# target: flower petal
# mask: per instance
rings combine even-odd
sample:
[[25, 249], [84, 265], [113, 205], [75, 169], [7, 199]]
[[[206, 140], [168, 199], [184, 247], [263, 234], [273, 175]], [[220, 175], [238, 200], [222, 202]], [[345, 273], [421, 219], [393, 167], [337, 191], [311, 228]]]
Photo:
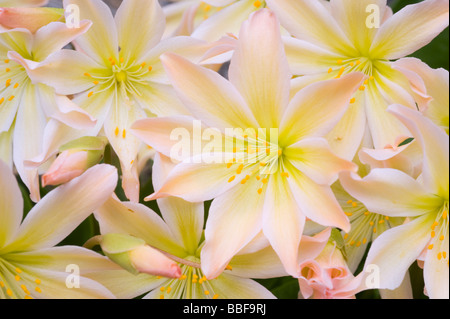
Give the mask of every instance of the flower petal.
[[362, 179], [356, 174], [348, 172], [342, 172], [340, 175], [340, 181], [345, 190], [352, 196], [362, 202], [369, 211], [380, 214], [393, 217], [397, 217], [418, 216], [430, 212], [440, 203], [440, 199], [436, 196], [427, 193], [423, 186], [411, 177], [400, 171], [388, 168], [381, 169], [373, 169], [367, 176]]
[[23, 222], [19, 229], [17, 238], [7, 249], [16, 251], [27, 250], [50, 247], [58, 243], [74, 230], [77, 226], [111, 195], [116, 186], [117, 180], [117, 171], [113, 166], [101, 164], [94, 167], [88, 170], [82, 175], [59, 187], [48, 194], [32, 209]]
[[77, 38], [74, 42], [76, 49], [86, 54], [98, 63], [109, 65], [108, 59], [111, 57], [116, 58], [119, 50], [119, 44], [116, 25], [110, 9], [103, 1], [99, 0], [86, 1], [82, 0], [63, 0], [66, 16], [66, 18], [70, 19], [70, 15], [74, 13], [68, 7], [75, 4], [79, 10], [81, 20], [88, 20], [92, 21], [93, 25], [88, 32]]
[[342, 210], [331, 190], [330, 187], [326, 186], [318, 185], [305, 175], [295, 168], [290, 163], [286, 163], [286, 168], [290, 175], [288, 181], [292, 191], [303, 214], [310, 219], [324, 226], [329, 226], [338, 227], [344, 230], [347, 230], [351, 227], [347, 217]]
[[280, 33], [278, 21], [274, 13], [267, 9], [263, 9], [251, 15], [248, 21], [244, 22], [239, 35], [239, 41], [230, 64], [229, 73], [230, 80], [243, 96], [259, 124], [262, 128], [278, 128], [284, 111], [289, 103], [289, 92], [291, 76]]
[[[328, 133], [339, 121], [349, 106], [351, 97], [360, 85], [364, 75], [357, 73], [352, 73], [339, 79], [335, 79], [311, 84], [301, 90], [292, 98], [288, 107], [283, 117], [280, 127], [280, 137], [281, 143], [288, 145], [298, 142], [302, 138], [308, 136], [316, 136], [320, 137]], [[324, 98], [330, 96], [334, 98]]]
[[438, 194], [444, 198], [448, 198], [449, 186], [449, 137], [446, 132], [436, 125], [430, 120], [417, 111], [412, 110], [400, 105], [394, 105], [389, 108], [389, 111], [398, 117], [409, 129], [415, 138], [420, 141], [424, 155], [423, 173], [422, 174], [424, 183], [427, 189], [436, 194]]
[[80, 26], [76, 28], [69, 28], [66, 23], [58, 22], [53, 22], [39, 29], [36, 33], [34, 39], [32, 52], [34, 61], [42, 61], [50, 55], [50, 54], [58, 51], [78, 37], [78, 36], [87, 32], [93, 23], [86, 20], [80, 21]]
[[300, 276], [300, 271], [298, 261], [298, 252], [306, 218], [302, 213], [287, 182], [283, 178], [280, 174], [274, 174], [270, 177], [264, 205], [264, 212], [263, 231], [280, 258], [286, 270], [291, 276], [296, 277]]
[[[204, 219], [204, 207], [203, 203], [190, 203], [178, 198], [172, 197], [167, 198], [162, 198], [157, 200], [161, 213], [166, 223], [171, 230], [178, 243], [194, 256], [198, 248], [203, 231]], [[161, 187], [170, 171], [175, 165], [171, 162], [169, 158], [157, 153], [154, 159], [153, 169], [153, 184], [156, 190]]]
[[221, 274], [232, 258], [235, 255], [251, 241], [262, 229], [264, 198], [264, 193], [258, 194], [256, 190], [258, 186], [256, 179], [251, 179], [244, 185], [236, 186], [225, 193], [215, 198], [211, 206], [205, 232], [205, 244], [201, 253], [202, 269], [208, 279], [215, 278]]
[[11, 170], [6, 164], [0, 161], [0, 228], [0, 247], [2, 247], [12, 239], [17, 231], [22, 220], [23, 210], [23, 198], [16, 179]]
[[[385, 232], [374, 241], [368, 254], [365, 265], [365, 269], [361, 276], [367, 279], [360, 281], [365, 289], [373, 289], [377, 288], [388, 289], [395, 289], [401, 284], [409, 267], [420, 255], [429, 240], [430, 229], [434, 219], [433, 214], [425, 214], [401, 226], [396, 227]], [[375, 270], [378, 275], [380, 285], [367, 287], [369, 277]]]
[[239, 277], [227, 274], [223, 274], [214, 281], [214, 286], [213, 286], [215, 294], [217, 294], [219, 299], [223, 298], [226, 299], [276, 299], [276, 297], [266, 288], [260, 284], [253, 280]]
[[318, 184], [323, 185], [331, 185], [337, 178], [339, 172], [346, 170], [357, 172], [357, 165], [353, 163], [338, 157], [332, 152], [326, 140], [322, 138], [306, 138], [290, 146], [283, 151], [283, 153], [294, 166]]
[[391, 60], [401, 58], [411, 54], [426, 45], [448, 26], [449, 22], [449, 4], [448, 0], [427, 0], [419, 3], [407, 6], [395, 14], [382, 25], [378, 31], [372, 43], [371, 50], [370, 49], [372, 58], [381, 58]]
[[207, 125], [221, 129], [230, 128], [240, 128], [244, 129], [252, 127], [258, 127], [251, 113], [240, 94], [230, 83], [217, 73], [205, 68], [195, 65], [181, 57], [173, 54], [165, 54], [161, 58], [171, 80], [181, 99], [189, 110], [199, 119], [206, 123]]
[[126, 57], [133, 60], [138, 59], [144, 55], [160, 41], [164, 31], [165, 23], [164, 14], [157, 0], [150, 0], [143, 6], [140, 0], [124, 0], [120, 6], [115, 16], [119, 40], [120, 52]]
[[295, 2], [287, 0], [267, 0], [268, 5], [278, 16], [282, 25], [295, 37], [299, 39], [305, 40], [319, 46], [334, 52], [347, 54], [357, 56], [351, 53], [357, 53], [337, 22], [333, 17], [331, 13], [320, 1], [300, 0]]
[[443, 243], [439, 245], [435, 245], [433, 249], [428, 251], [426, 255], [424, 267], [424, 274], [425, 286], [428, 296], [432, 299], [449, 299], [449, 270], [447, 262], [444, 257], [442, 260], [437, 257], [440, 252], [441, 255], [444, 251], [448, 257], [449, 251], [449, 238], [448, 234], [446, 235]]

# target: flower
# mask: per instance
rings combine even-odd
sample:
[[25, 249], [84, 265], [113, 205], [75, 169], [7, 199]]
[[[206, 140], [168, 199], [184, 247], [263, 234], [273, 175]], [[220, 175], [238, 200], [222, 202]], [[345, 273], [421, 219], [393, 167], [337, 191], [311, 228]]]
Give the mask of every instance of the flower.
[[300, 264], [301, 272], [299, 279], [299, 285], [300, 287], [299, 298], [310, 299], [355, 299], [355, 295], [358, 291], [359, 283], [348, 266], [344, 256], [341, 250], [342, 247], [338, 247], [337, 242], [330, 238], [330, 240], [319, 255], [314, 259], [307, 260]]
[[449, 228], [448, 229], [449, 189], [448, 166], [449, 162], [449, 137], [443, 130], [419, 112], [400, 105], [389, 106], [389, 111], [406, 125], [416, 140], [420, 142], [423, 153], [423, 162], [422, 175], [417, 180], [398, 170], [386, 168], [372, 170], [363, 180], [354, 174], [343, 172], [340, 176], [341, 183], [347, 192], [362, 202], [370, 210], [383, 215], [393, 217], [408, 217], [410, 221], [401, 226], [393, 228], [385, 232], [374, 241], [367, 257], [365, 265], [375, 265], [379, 268], [380, 279], [379, 288], [394, 289], [400, 285], [409, 266], [424, 253], [424, 275], [426, 290], [431, 298], [449, 298], [448, 274]]
[[[248, 278], [268, 278], [286, 275], [282, 266], [277, 256], [270, 247], [265, 238], [261, 236], [241, 250], [229, 263], [226, 270], [214, 279], [208, 280], [204, 274], [201, 252], [204, 248], [203, 226], [204, 222], [204, 203], [190, 203], [178, 198], [171, 197], [161, 199], [157, 202], [161, 212], [161, 216], [142, 204], [130, 202], [122, 202], [115, 198], [111, 198], [95, 212], [95, 216], [99, 222], [102, 235], [113, 234], [121, 234], [138, 238], [149, 246], [159, 251], [177, 263], [181, 270], [181, 275], [176, 278], [171, 278], [141, 274], [134, 276], [127, 272], [108, 271], [93, 278], [102, 283], [120, 298], [133, 298], [145, 293], [144, 298], [157, 299], [223, 299], [265, 299], [274, 297], [265, 287]], [[169, 159], [165, 159], [158, 153], [155, 158], [153, 181], [155, 188], [159, 188], [172, 165]], [[322, 237], [328, 236], [326, 232], [319, 237], [305, 239], [305, 251], [314, 256], [318, 254], [325, 244]]]
[[141, 142], [128, 132], [131, 124], [137, 120], [151, 116], [182, 114], [187, 112], [175, 96], [172, 87], [168, 85], [159, 57], [165, 51], [182, 51], [187, 56], [200, 58], [207, 45], [202, 41], [191, 39], [187, 37], [173, 38], [160, 42], [165, 26], [164, 15], [157, 0], [149, 0], [144, 7], [140, 0], [127, 0], [123, 1], [114, 18], [109, 8], [102, 1], [66, 0], [63, 6], [78, 5], [81, 17], [93, 21], [93, 27], [74, 42], [77, 51], [64, 50], [54, 55], [44, 63], [29, 66], [29, 72], [35, 81], [42, 82], [54, 87], [57, 93], [65, 95], [77, 94], [72, 101], [98, 120], [94, 129], [80, 133], [82, 135], [97, 135], [102, 128], [111, 145], [119, 157], [123, 174], [122, 184], [128, 198], [138, 202], [139, 196], [139, 181], [136, 171], [135, 163]]
[[330, 2], [314, 0], [267, 0], [267, 4], [279, 17], [281, 23], [293, 37], [285, 38], [286, 50], [292, 72], [296, 75], [307, 75], [294, 80], [296, 86], [301, 87], [314, 81], [338, 77], [353, 72], [362, 72], [366, 74], [366, 80], [355, 95], [348, 111], [337, 126], [327, 137], [333, 150], [346, 159], [352, 159], [359, 147], [367, 125], [376, 150], [392, 144], [399, 135], [410, 135], [400, 121], [386, 111], [389, 105], [399, 103], [415, 109], [415, 103], [409, 83], [402, 73], [394, 69], [391, 61], [407, 56], [424, 46], [448, 26], [449, 0], [428, 0], [412, 5], [407, 6], [393, 15], [385, 0], [331, 0]]
[[[330, 130], [344, 112], [352, 95], [362, 82], [362, 74], [355, 73], [343, 78], [314, 84], [301, 91], [289, 102], [289, 91], [290, 75], [281, 40], [278, 22], [274, 14], [267, 9], [263, 9], [253, 14], [243, 26], [239, 38], [239, 43], [229, 70], [230, 82], [213, 72], [196, 65], [174, 54], [165, 54], [162, 59], [171, 80], [180, 97], [193, 114], [210, 128], [217, 128], [216, 133], [225, 139], [234, 139], [226, 130], [232, 128], [236, 144], [240, 141], [242, 146], [234, 147], [225, 143], [225, 147], [215, 147], [211, 156], [211, 145], [216, 139], [198, 153], [188, 154], [173, 170], [162, 187], [146, 200], [172, 195], [193, 202], [198, 202], [214, 199], [205, 231], [206, 242], [201, 254], [206, 278], [213, 278], [220, 274], [234, 255], [262, 230], [281, 259], [290, 275], [298, 275], [297, 255], [306, 216], [324, 226], [334, 226], [349, 230], [348, 218], [339, 206], [329, 187], [341, 170], [352, 170], [356, 168], [353, 163], [340, 159], [331, 152], [325, 139], [319, 138]], [[192, 145], [199, 143], [192, 134], [192, 119], [188, 117], [170, 117], [138, 121], [133, 127], [133, 133], [156, 150], [169, 158], [176, 143], [170, 137], [172, 129], [183, 128], [190, 136], [187, 144]], [[330, 100], [323, 96], [334, 96]]]
[[443, 68], [433, 69], [423, 62], [415, 58], [403, 58], [393, 63], [393, 67], [407, 76], [411, 84], [411, 88], [415, 94], [414, 95], [416, 101], [419, 105], [420, 110], [436, 124], [441, 127], [449, 134], [449, 72]]
[[[100, 284], [84, 276], [105, 269], [114, 269], [113, 265], [106, 258], [86, 249], [73, 246], [54, 246], [69, 235], [72, 231], [112, 194], [117, 182], [117, 172], [114, 167], [107, 165], [99, 165], [88, 170], [85, 174], [50, 192], [37, 204], [32, 208], [23, 221], [23, 202], [18, 184], [10, 169], [4, 163], [0, 163], [0, 298], [26, 299], [41, 298], [114, 298], [113, 294]], [[70, 265], [78, 267], [80, 278], [80, 289], [71, 289], [65, 284], [70, 273], [66, 272]]]
[[87, 127], [93, 124], [92, 118], [71, 103], [66, 97], [56, 96], [53, 89], [45, 85], [32, 81], [27, 72], [28, 64], [32, 65], [43, 61], [53, 53], [59, 50], [78, 36], [88, 30], [91, 25], [89, 21], [80, 21], [80, 28], [68, 28], [64, 22], [52, 22], [42, 27], [33, 34], [27, 28], [19, 28], [8, 30], [0, 30], [0, 68], [1, 72], [0, 81], [0, 142], [4, 151], [0, 154], [1, 158], [12, 167], [12, 160], [20, 176], [30, 191], [32, 200], [39, 201], [39, 188], [38, 168], [29, 168], [24, 165], [24, 160], [30, 160], [39, 155], [45, 143], [51, 144], [60, 137], [55, 136], [44, 140], [44, 136], [55, 126]]

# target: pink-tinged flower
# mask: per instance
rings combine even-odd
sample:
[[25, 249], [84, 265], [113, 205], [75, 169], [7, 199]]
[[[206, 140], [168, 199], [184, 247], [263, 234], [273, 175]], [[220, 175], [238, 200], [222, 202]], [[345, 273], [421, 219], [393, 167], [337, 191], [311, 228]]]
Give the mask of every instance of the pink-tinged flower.
[[[157, 250], [177, 263], [181, 271], [181, 276], [173, 278], [143, 274], [134, 275], [124, 271], [108, 271], [93, 277], [104, 285], [120, 298], [132, 298], [146, 293], [144, 298], [159, 299], [270, 299], [275, 297], [267, 289], [250, 278], [269, 278], [287, 275], [278, 257], [262, 234], [242, 249], [227, 265], [226, 270], [213, 280], [208, 280], [203, 269], [203, 258], [201, 253], [204, 248], [204, 203], [191, 203], [178, 198], [171, 197], [158, 199], [157, 203], [162, 215], [159, 215], [144, 205], [130, 202], [121, 202], [113, 197], [94, 213], [99, 222], [102, 235], [117, 234], [124, 236], [132, 236], [139, 239], [139, 246], [143, 243]], [[159, 188], [174, 165], [169, 159], [157, 154], [155, 158], [153, 181], [155, 188]], [[317, 256], [324, 246], [329, 235], [329, 231], [325, 231], [319, 236], [305, 238], [304, 243], [305, 258]], [[129, 268], [126, 264], [125, 269]]]
[[319, 255], [313, 259], [307, 260], [300, 264], [301, 275], [299, 278], [299, 285], [300, 287], [299, 298], [310, 299], [355, 299], [355, 295], [358, 291], [359, 283], [359, 278], [355, 278], [348, 266], [342, 251], [335, 241], [330, 240]]
[[47, 4], [49, 0], [0, 0], [0, 7], [34, 7], [43, 6]]
[[103, 158], [104, 150], [107, 144], [106, 138], [89, 137], [85, 137], [68, 143], [59, 149], [61, 152], [44, 175], [42, 177], [42, 186], [63, 184], [82, 174], [89, 168], [99, 163]]
[[379, 272], [379, 288], [394, 289], [400, 285], [409, 266], [420, 257], [424, 257], [424, 276], [427, 293], [432, 298], [449, 298], [449, 270], [448, 265], [449, 255], [449, 230], [448, 226], [449, 194], [449, 137], [443, 130], [419, 112], [400, 105], [389, 106], [389, 111], [406, 125], [416, 140], [420, 143], [423, 153], [423, 163], [422, 174], [417, 180], [398, 170], [385, 168], [372, 170], [367, 176], [362, 179], [355, 175], [343, 172], [340, 177], [343, 187], [353, 196], [362, 202], [369, 210], [391, 217], [409, 217], [411, 221], [387, 231], [375, 240], [369, 252], [366, 262], [366, 266], [375, 265]]
[[334, 78], [354, 72], [364, 72], [368, 78], [355, 95], [351, 105], [339, 124], [327, 137], [333, 150], [339, 155], [350, 160], [356, 153], [367, 127], [376, 149], [382, 149], [387, 145], [392, 145], [397, 137], [410, 134], [398, 119], [385, 111], [389, 105], [397, 103], [415, 109], [416, 105], [412, 95], [413, 93], [406, 77], [399, 71], [394, 68], [391, 61], [407, 56], [424, 46], [448, 26], [449, 8], [449, 0], [427, 0], [406, 7], [394, 14], [386, 4], [387, 0], [333, 0], [329, 1], [311, 0], [267, 0], [267, 4], [278, 16], [282, 25], [293, 36], [285, 39], [286, 51], [293, 74], [302, 76], [294, 80], [295, 86], [302, 87], [306, 84], [319, 80]]
[[[262, 230], [281, 259], [288, 272], [295, 276], [299, 274], [297, 256], [306, 217], [325, 226], [334, 226], [349, 230], [349, 220], [338, 204], [329, 187], [336, 179], [339, 171], [356, 169], [355, 165], [334, 155], [322, 136], [332, 129], [346, 109], [353, 93], [360, 85], [364, 75], [356, 73], [342, 78], [314, 84], [301, 91], [289, 101], [290, 75], [281, 39], [278, 20], [268, 9], [262, 9], [254, 14], [244, 23], [239, 36], [239, 42], [231, 63], [228, 81], [216, 73], [196, 65], [174, 54], [166, 54], [162, 58], [167, 71], [175, 88], [187, 107], [209, 128], [215, 128], [220, 141], [234, 138], [239, 147], [225, 142], [225, 146], [211, 148], [216, 139], [203, 146], [198, 154], [196, 150], [189, 154], [172, 170], [163, 186], [147, 200], [172, 195], [193, 202], [215, 199], [212, 204], [205, 234], [206, 240], [201, 254], [206, 276], [211, 279], [219, 275], [234, 255]], [[202, 142], [197, 140], [191, 117], [170, 117], [138, 121], [133, 127], [133, 133], [167, 157], [171, 157], [171, 152], [178, 142], [170, 138], [172, 130], [182, 128], [188, 135], [188, 145], [195, 145]]]
[[78, 5], [81, 18], [93, 21], [93, 27], [74, 42], [77, 51], [69, 50], [62, 50], [43, 63], [36, 65], [29, 64], [29, 72], [35, 81], [43, 82], [55, 88], [57, 93], [65, 95], [77, 94], [72, 101], [98, 120], [94, 129], [79, 134], [96, 136], [102, 128], [111, 145], [119, 157], [123, 174], [123, 187], [128, 198], [138, 202], [139, 196], [139, 181], [136, 171], [136, 159], [141, 143], [136, 137], [129, 133], [129, 128], [136, 120], [152, 116], [183, 114], [187, 112], [175, 95], [166, 77], [159, 56], [166, 51], [179, 52], [190, 58], [201, 57], [207, 47], [205, 42], [185, 37], [172, 38], [161, 42], [165, 24], [164, 15], [157, 0], [149, 0], [144, 7], [141, 0], [124, 0], [114, 17], [106, 4], [99, 0], [86, 1], [82, 0], [65, 0], [64, 6]]
[[32, 33], [34, 33], [42, 27], [52, 22], [64, 20], [64, 13], [62, 9], [50, 8], [0, 8], [0, 28], [7, 29], [23, 28], [27, 29]]
[[229, 33], [237, 35], [243, 22], [248, 19], [249, 15], [257, 10], [266, 7], [265, 0], [258, 1], [252, 0], [208, 0], [204, 1], [198, 0], [177, 0], [163, 8], [168, 22], [167, 34], [178, 35], [191, 35], [196, 38], [210, 42], [218, 40], [222, 37]]
[[88, 30], [91, 24], [89, 21], [80, 21], [80, 28], [70, 28], [63, 22], [52, 22], [42, 27], [33, 34], [27, 28], [19, 28], [8, 30], [0, 30], [0, 143], [2, 150], [0, 158], [11, 166], [13, 161], [20, 176], [30, 191], [33, 201], [39, 201], [39, 180], [37, 167], [29, 168], [24, 165], [24, 160], [30, 160], [40, 154], [45, 143], [52, 144], [60, 136], [47, 136], [54, 126], [84, 128], [94, 125], [93, 119], [85, 112], [72, 103], [65, 96], [57, 96], [52, 88], [31, 80], [27, 71], [28, 65], [38, 64], [61, 49], [75, 38]]
[[403, 73], [409, 79], [415, 99], [419, 106], [420, 111], [433, 121], [437, 125], [443, 128], [449, 134], [449, 72], [443, 68], [433, 69], [423, 62], [414, 58], [404, 58], [393, 63], [393, 67]]
[[[97, 298], [114, 298], [114, 295], [98, 282], [89, 279], [86, 275], [107, 269], [110, 270], [119, 268], [104, 257], [86, 249], [72, 246], [55, 246], [68, 236], [76, 228], [96, 209], [110, 197], [116, 186], [118, 178], [116, 169], [108, 165], [101, 165], [91, 168], [81, 176], [47, 194], [39, 203], [35, 205], [23, 220], [23, 201], [20, 189], [15, 178], [8, 167], [0, 161], [0, 299]], [[75, 269], [80, 278], [73, 278], [72, 284], [80, 286], [70, 288], [67, 284], [70, 274], [75, 274]]]

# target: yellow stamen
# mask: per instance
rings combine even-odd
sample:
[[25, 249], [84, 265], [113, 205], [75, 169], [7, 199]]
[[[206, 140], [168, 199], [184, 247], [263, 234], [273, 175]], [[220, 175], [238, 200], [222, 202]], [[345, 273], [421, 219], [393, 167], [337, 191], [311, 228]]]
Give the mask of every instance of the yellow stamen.
[[88, 98], [93, 97], [91, 96], [95, 93], [92, 91], [88, 94]]
[[356, 102], [356, 98], [352, 98], [350, 101], [350, 104], [352, 104]]
[[230, 183], [234, 181], [235, 180], [235, 176], [234, 176], [230, 177], [230, 179], [228, 181], [228, 183]]
[[259, 8], [261, 6], [261, 2], [257, 0], [258, 1], [256, 1], [252, 4], [257, 8]]
[[120, 132], [119, 127], [116, 127], [115, 132], [115, 133], [116, 138], [119, 134], [119, 130]]

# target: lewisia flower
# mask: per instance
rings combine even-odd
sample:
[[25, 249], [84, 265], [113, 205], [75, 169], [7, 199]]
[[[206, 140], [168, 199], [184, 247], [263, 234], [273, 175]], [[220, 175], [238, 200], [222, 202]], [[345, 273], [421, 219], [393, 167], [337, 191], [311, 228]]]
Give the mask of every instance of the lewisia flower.
[[355, 295], [358, 291], [359, 283], [348, 266], [343, 253], [337, 243], [330, 238], [330, 240], [319, 255], [314, 259], [307, 260], [300, 264], [301, 272], [299, 279], [299, 285], [300, 287], [299, 298], [309, 299], [355, 299]]
[[106, 136], [120, 159], [123, 175], [123, 186], [128, 198], [138, 201], [139, 195], [139, 180], [136, 172], [135, 161], [141, 142], [129, 132], [129, 128], [136, 120], [152, 116], [183, 114], [187, 112], [175, 96], [172, 87], [168, 85], [159, 57], [165, 51], [180, 51], [189, 56], [201, 56], [204, 48], [204, 42], [185, 37], [169, 39], [160, 43], [165, 24], [164, 15], [157, 0], [149, 0], [144, 7], [140, 0], [127, 0], [123, 1], [114, 18], [109, 8], [101, 0], [65, 0], [63, 6], [76, 5], [80, 8], [81, 18], [92, 20], [93, 26], [89, 31], [74, 42], [77, 51], [64, 50], [54, 55], [44, 63], [29, 66], [29, 71], [35, 81], [42, 82], [54, 87], [57, 93], [67, 95], [78, 94], [72, 101], [98, 120], [95, 129], [81, 133], [85, 135], [96, 135], [103, 127]]
[[[93, 277], [111, 290], [118, 298], [132, 298], [147, 293], [143, 298], [156, 299], [250, 299], [269, 299], [274, 297], [265, 287], [248, 278], [265, 278], [285, 276], [286, 274], [277, 256], [262, 236], [244, 248], [229, 263], [226, 270], [213, 280], [208, 280], [202, 270], [203, 262], [201, 252], [204, 247], [203, 227], [204, 223], [204, 203], [190, 203], [178, 198], [168, 198], [158, 199], [158, 205], [161, 211], [162, 218], [156, 213], [144, 205], [130, 202], [121, 202], [117, 199], [112, 198], [96, 211], [95, 215], [100, 225], [102, 235], [113, 234], [121, 234], [135, 237], [145, 242], [149, 246], [159, 251], [176, 262], [181, 270], [181, 274], [177, 276], [166, 277], [141, 274], [135, 276], [123, 271], [108, 271]], [[171, 164], [169, 159], [161, 160], [159, 153], [155, 158], [154, 173], [153, 177], [155, 188], [159, 188]], [[315, 257], [324, 246], [323, 237], [327, 234], [322, 234], [320, 238], [308, 238], [309, 248]], [[134, 263], [139, 259], [145, 259], [137, 253], [132, 259]]]
[[437, 125], [443, 128], [449, 134], [449, 72], [443, 68], [433, 69], [423, 62], [415, 58], [403, 58], [392, 64], [394, 68], [400, 71], [408, 77], [414, 94], [415, 99], [418, 104], [421, 111]]
[[[116, 168], [108, 165], [100, 165], [92, 168], [81, 176], [49, 193], [35, 206], [31, 210], [23, 221], [23, 199], [17, 182], [10, 170], [4, 163], [0, 162], [0, 299], [9, 298], [17, 299], [50, 298], [115, 298], [105, 287], [83, 275], [105, 269], [114, 269], [113, 265], [104, 257], [83, 248], [72, 246], [53, 247], [69, 235], [72, 231], [112, 194], [118, 180]], [[80, 287], [71, 289], [65, 284], [71, 272], [67, 272], [68, 266], [77, 266], [80, 274]]]
[[369, 210], [391, 217], [409, 217], [410, 221], [385, 232], [375, 240], [370, 250], [365, 265], [375, 265], [379, 268], [380, 280], [380, 288], [394, 289], [399, 286], [410, 265], [418, 258], [424, 256], [424, 275], [426, 291], [431, 298], [449, 298], [449, 270], [448, 266], [449, 254], [449, 230], [448, 226], [449, 194], [449, 178], [448, 174], [449, 160], [449, 137], [444, 131], [430, 120], [417, 111], [411, 110], [404, 106], [394, 105], [388, 109], [407, 126], [416, 140], [420, 142], [423, 153], [423, 167], [421, 177], [416, 180], [401, 171], [387, 168], [375, 169], [362, 179], [355, 175], [345, 172], [340, 174], [340, 179], [343, 186], [350, 194], [362, 202]]
[[[93, 124], [92, 120], [86, 113], [75, 106], [66, 98], [56, 96], [53, 89], [45, 85], [31, 81], [27, 72], [28, 65], [32, 65], [43, 61], [53, 53], [59, 50], [78, 36], [88, 30], [91, 24], [89, 21], [80, 21], [80, 28], [70, 28], [61, 22], [51, 22], [44, 19], [48, 24], [41, 27], [34, 34], [24, 26], [9, 30], [0, 30], [0, 123], [0, 146], [2, 150], [0, 158], [11, 166], [13, 161], [19, 174], [31, 193], [31, 198], [35, 201], [39, 201], [39, 187], [38, 168], [26, 168], [23, 162], [39, 155], [43, 149], [45, 131], [52, 125], [65, 125], [77, 127], [85, 127]], [[50, 137], [46, 142], [51, 143]]]
[[[297, 276], [299, 272], [297, 260], [298, 250], [306, 217], [325, 226], [335, 226], [349, 231], [349, 220], [338, 204], [329, 187], [335, 180], [339, 171], [357, 169], [353, 163], [340, 159], [331, 152], [325, 139], [320, 138], [334, 126], [345, 111], [351, 97], [362, 81], [362, 74], [355, 73], [345, 77], [311, 85], [301, 91], [289, 102], [290, 75], [281, 40], [279, 24], [274, 14], [267, 9], [262, 9], [254, 14], [244, 23], [239, 36], [239, 43], [232, 60], [229, 72], [230, 82], [216, 73], [196, 65], [174, 54], [166, 54], [162, 58], [167, 71], [180, 97], [191, 111], [209, 128], [217, 128], [216, 133], [225, 139], [233, 139], [226, 131], [231, 128], [237, 143], [241, 140], [243, 147], [218, 146], [211, 154], [211, 142], [197, 153], [189, 154], [172, 170], [163, 186], [154, 194], [146, 199], [154, 199], [170, 195], [194, 202], [214, 199], [205, 231], [206, 242], [201, 254], [206, 278], [213, 278], [220, 274], [232, 257], [262, 230], [281, 259], [289, 274]], [[133, 127], [133, 133], [169, 158], [177, 143], [170, 138], [172, 129], [183, 128], [188, 132], [192, 132], [192, 119], [188, 117], [170, 117], [138, 121]], [[202, 142], [195, 140], [195, 135], [189, 134], [188, 145], [195, 145]]]
[[286, 50], [292, 72], [296, 75], [308, 75], [295, 80], [297, 86], [301, 87], [313, 81], [340, 77], [353, 72], [363, 72], [366, 76], [366, 80], [352, 100], [352, 104], [341, 121], [328, 136], [332, 149], [345, 158], [352, 159], [358, 149], [367, 125], [370, 131], [375, 148], [384, 148], [387, 144], [391, 145], [399, 135], [410, 135], [400, 121], [386, 111], [389, 105], [397, 103], [416, 109], [415, 103], [409, 83], [404, 75], [392, 67], [391, 61], [407, 56], [427, 44], [448, 26], [449, 0], [426, 0], [414, 5], [410, 5], [393, 15], [385, 0], [333, 0], [329, 2], [316, 0], [267, 0], [267, 4], [278, 16], [282, 25], [294, 37], [286, 38]]

